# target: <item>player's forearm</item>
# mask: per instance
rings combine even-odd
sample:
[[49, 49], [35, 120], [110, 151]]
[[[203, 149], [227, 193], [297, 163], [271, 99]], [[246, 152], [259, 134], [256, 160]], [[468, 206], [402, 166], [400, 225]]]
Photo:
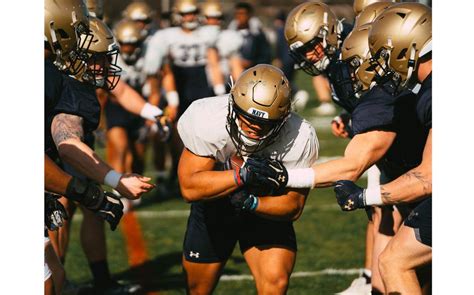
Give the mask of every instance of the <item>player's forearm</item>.
[[258, 205], [255, 211], [256, 214], [265, 218], [275, 220], [290, 221], [294, 221], [298, 219], [301, 215], [304, 207], [305, 199], [305, 195], [294, 193], [290, 193], [282, 196], [271, 196], [259, 197]]
[[59, 194], [64, 195], [66, 191], [68, 183], [71, 181], [72, 177], [64, 171], [58, 166], [46, 155], [45, 156], [45, 190]]
[[147, 83], [149, 84], [150, 88], [150, 95], [148, 99], [148, 102], [153, 105], [158, 106], [160, 102], [161, 97], [160, 88], [160, 81], [156, 75], [152, 76], [147, 77]]
[[141, 95], [125, 82], [120, 80], [115, 88], [111, 91], [115, 96], [120, 105], [129, 112], [134, 114], [139, 115], [144, 106], [146, 102]]
[[182, 174], [179, 178], [182, 196], [187, 202], [191, 202], [226, 196], [238, 188], [238, 187], [234, 179], [234, 173], [232, 169], [227, 171], [206, 171], [196, 172], [190, 175], [182, 176]]
[[57, 147], [59, 154], [62, 160], [70, 165], [79, 172], [88, 178], [103, 184], [106, 175], [112, 168], [106, 163], [88, 146], [78, 139], [72, 138], [61, 142]]
[[221, 95], [225, 93], [224, 79], [220, 68], [219, 61], [219, 56], [216, 49], [212, 48], [208, 49], [208, 65], [210, 73], [212, 83], [214, 91], [216, 95]]
[[333, 160], [323, 163], [313, 165], [314, 177], [314, 187], [326, 187], [331, 186], [338, 180], [343, 179], [347, 180], [356, 181], [372, 163], [366, 163], [360, 162], [355, 159], [343, 157], [343, 158]]
[[244, 69], [241, 58], [238, 56], [232, 56], [229, 61], [230, 66], [231, 70], [231, 74], [234, 81], [236, 81], [241, 74], [244, 70]]
[[418, 167], [409, 171], [393, 181], [385, 185], [380, 186], [381, 197], [384, 204], [396, 204], [413, 202], [424, 198], [432, 193], [432, 188], [431, 171]]

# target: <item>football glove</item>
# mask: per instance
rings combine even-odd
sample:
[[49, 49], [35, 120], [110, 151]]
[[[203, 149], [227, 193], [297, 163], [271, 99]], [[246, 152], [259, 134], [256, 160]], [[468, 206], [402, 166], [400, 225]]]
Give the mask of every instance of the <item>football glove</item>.
[[334, 192], [336, 193], [336, 198], [339, 205], [343, 211], [352, 211], [356, 209], [364, 208], [366, 207], [365, 196], [365, 189], [358, 186], [353, 182], [348, 180], [340, 180], [335, 182]]
[[229, 196], [231, 205], [235, 208], [237, 212], [243, 211], [247, 211], [251, 212], [255, 211], [258, 205], [258, 198], [254, 195], [249, 193], [244, 190], [240, 190], [235, 192]]
[[45, 193], [45, 224], [48, 229], [52, 231], [56, 230], [60, 227], [64, 225], [64, 220], [68, 220], [68, 215], [63, 205], [59, 202], [57, 197], [49, 193]]
[[157, 133], [158, 137], [161, 142], [167, 142], [171, 139], [172, 131], [173, 128], [171, 120], [166, 116], [157, 116], [156, 118], [156, 122], [152, 127], [152, 131]]
[[278, 195], [282, 193], [288, 181], [288, 173], [286, 169], [280, 161], [267, 158], [253, 157], [249, 157], [240, 169], [239, 174], [243, 184], [245, 185], [247, 191], [253, 194], [260, 195]]
[[110, 225], [112, 232], [116, 228], [123, 214], [123, 205], [119, 199], [112, 194], [104, 191], [99, 185], [94, 183], [85, 181], [75, 177], [69, 182], [66, 192], [68, 198], [78, 202], [88, 209], [105, 219]]

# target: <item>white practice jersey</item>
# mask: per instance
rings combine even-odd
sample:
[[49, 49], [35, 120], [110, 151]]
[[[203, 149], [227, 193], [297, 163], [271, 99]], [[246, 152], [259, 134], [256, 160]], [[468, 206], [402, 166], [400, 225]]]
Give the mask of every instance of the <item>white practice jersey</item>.
[[208, 30], [203, 27], [199, 27], [188, 33], [184, 32], [181, 27], [171, 27], [156, 32], [150, 40], [146, 57], [146, 66], [145, 71], [152, 74], [157, 72], [161, 65], [164, 57], [170, 58], [170, 62], [174, 65], [181, 67], [188, 67], [205, 66], [207, 63], [207, 49], [214, 46], [216, 39], [216, 34], [208, 34]]
[[146, 49], [146, 44], [144, 44], [137, 60], [133, 65], [129, 65], [124, 61], [120, 55], [119, 56], [117, 63], [122, 69], [121, 79], [131, 86], [145, 97], [149, 97], [151, 91], [150, 87], [146, 82], [147, 78], [147, 74], [144, 70]]
[[[201, 99], [193, 102], [180, 118], [178, 122], [178, 131], [181, 139], [185, 147], [195, 154], [201, 156], [210, 156], [216, 159], [217, 162], [224, 163], [233, 156], [237, 154], [236, 148], [231, 138], [226, 129], [226, 119], [228, 112], [228, 95], [224, 95]], [[319, 145], [316, 133], [314, 129], [309, 122], [303, 119], [297, 114], [292, 112], [273, 143], [256, 154], [258, 155], [268, 157], [282, 161], [287, 169], [296, 168], [308, 168], [317, 160]]]

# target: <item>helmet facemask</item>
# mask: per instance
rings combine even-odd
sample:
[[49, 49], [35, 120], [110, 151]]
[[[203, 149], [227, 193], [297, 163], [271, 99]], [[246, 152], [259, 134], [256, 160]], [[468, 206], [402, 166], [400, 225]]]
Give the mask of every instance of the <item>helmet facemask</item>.
[[[122, 50], [120, 53], [120, 55], [127, 65], [131, 65], [135, 64], [140, 57], [140, 56], [142, 52], [142, 42], [127, 43], [123, 42], [119, 42], [121, 46]], [[126, 46], [133, 46], [134, 48], [131, 53], [128, 53], [124, 52], [123, 47]]]
[[[304, 44], [300, 41], [297, 41], [290, 45], [290, 55], [295, 62], [297, 67], [303, 69], [308, 75], [315, 76], [322, 74], [327, 68], [331, 60], [335, 56], [337, 48], [327, 42], [327, 37], [329, 33], [329, 29], [327, 25], [323, 25], [318, 34], [311, 40]], [[324, 52], [324, 56], [315, 62], [310, 60], [306, 55], [311, 52], [313, 52], [318, 55]], [[338, 43], [340, 43], [340, 33], [342, 30], [342, 23], [338, 21], [335, 29], [337, 34]], [[327, 13], [325, 13], [325, 17], [327, 18]]]
[[395, 95], [400, 92], [401, 88], [401, 78], [399, 74], [389, 67], [391, 53], [392, 49], [389, 47], [381, 47], [370, 60], [371, 67], [367, 70], [373, 70], [375, 74], [373, 81], [378, 85], [382, 85], [389, 86], [391, 94]]
[[87, 63], [87, 68], [86, 68], [82, 77], [83, 80], [88, 82], [98, 88], [102, 88], [106, 90], [113, 90], [117, 84], [120, 79], [120, 75], [122, 70], [117, 64], [118, 57], [119, 51], [118, 46], [112, 44], [109, 51], [106, 52], [94, 53], [89, 54], [89, 59]]
[[[288, 118], [289, 113], [279, 120], [272, 120], [253, 116], [242, 110], [234, 101], [232, 94], [230, 94], [229, 97], [228, 111], [226, 128], [239, 154], [244, 155], [249, 155], [260, 151], [273, 143], [276, 139], [279, 132]], [[250, 136], [241, 128], [242, 121], [241, 118], [243, 118], [251, 124], [253, 125], [257, 125], [263, 129], [263, 135], [257, 139]]]

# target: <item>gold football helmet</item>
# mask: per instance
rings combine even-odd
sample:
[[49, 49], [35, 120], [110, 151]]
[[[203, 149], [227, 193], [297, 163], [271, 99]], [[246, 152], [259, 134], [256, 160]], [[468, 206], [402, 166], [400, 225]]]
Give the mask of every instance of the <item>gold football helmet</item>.
[[361, 12], [357, 15], [355, 19], [354, 26], [355, 28], [372, 22], [387, 8], [393, 5], [393, 3], [389, 2], [377, 2], [369, 5]]
[[[227, 130], [239, 153], [244, 153], [248, 154], [258, 152], [273, 142], [289, 116], [291, 109], [290, 87], [287, 79], [281, 70], [271, 65], [263, 64], [259, 64], [244, 71], [237, 80], [230, 91], [229, 102], [229, 109], [226, 126]], [[241, 128], [243, 122], [259, 127], [259, 134], [258, 138], [250, 136]]]
[[[335, 15], [326, 4], [318, 2], [306, 2], [294, 8], [289, 14], [286, 20], [284, 32], [286, 40], [290, 48], [290, 53], [299, 68], [301, 68], [307, 73], [314, 76], [322, 73], [327, 67], [331, 58], [333, 58], [341, 42], [342, 23], [338, 21]], [[314, 53], [313, 56], [322, 55], [322, 53], [317, 51], [323, 51], [324, 56], [313, 59], [308, 58], [309, 54]]]
[[419, 58], [426, 54], [431, 53], [432, 27], [432, 22], [431, 9], [423, 4], [417, 3], [399, 3], [385, 10], [373, 23], [369, 35], [369, 45], [372, 58], [371, 62], [376, 71], [376, 79], [381, 82], [387, 81], [393, 81], [396, 89], [400, 86], [403, 88], [411, 86], [412, 82], [417, 82], [413, 79], [413, 73], [417, 67]]
[[89, 27], [93, 35], [93, 39], [87, 51], [88, 58], [86, 66], [83, 69], [79, 74], [75, 76], [78, 79], [90, 83], [96, 87], [108, 90], [112, 90], [117, 84], [120, 78], [121, 69], [117, 64], [117, 60], [119, 52], [119, 46], [116, 44], [114, 36], [109, 27], [101, 20], [94, 17], [90, 17]]
[[213, 18], [219, 18], [219, 19], [223, 17], [223, 13], [222, 6], [220, 2], [215, 0], [209, 0], [203, 3], [202, 3], [200, 11], [204, 17]]
[[371, 4], [375, 3], [384, 2], [400, 2], [400, 0], [354, 0], [353, 7], [354, 12], [356, 16], [360, 14], [365, 8]]
[[[197, 15], [199, 12], [199, 8], [196, 0], [178, 0], [174, 7], [175, 16], [176, 20], [175, 21], [185, 29], [192, 30], [196, 29], [199, 25], [198, 17]], [[190, 20], [185, 20], [185, 15], [189, 14], [193, 14], [195, 16]]]
[[146, 23], [150, 23], [152, 20], [154, 16], [154, 12], [150, 6], [144, 1], [134, 1], [127, 6], [123, 12], [123, 17], [130, 20], [137, 21], [142, 21]]
[[86, 0], [86, 4], [90, 15], [96, 17], [100, 19], [103, 19], [104, 13], [104, 1], [102, 0]]
[[45, 39], [56, 58], [54, 63], [61, 71], [67, 71], [72, 74], [76, 74], [81, 70], [80, 65], [83, 65], [79, 61], [86, 58], [84, 52], [88, 47], [93, 36], [89, 33], [89, 26], [88, 11], [82, 0], [45, 0], [44, 5], [44, 29]]
[[[131, 20], [124, 19], [117, 24], [114, 30], [115, 36], [118, 42], [123, 49], [120, 54], [124, 61], [128, 64], [134, 64], [138, 59], [142, 50], [142, 44], [146, 37], [145, 32], [139, 27], [137, 23]], [[122, 46], [132, 46], [133, 50], [131, 53], [126, 52], [127, 50]]]

